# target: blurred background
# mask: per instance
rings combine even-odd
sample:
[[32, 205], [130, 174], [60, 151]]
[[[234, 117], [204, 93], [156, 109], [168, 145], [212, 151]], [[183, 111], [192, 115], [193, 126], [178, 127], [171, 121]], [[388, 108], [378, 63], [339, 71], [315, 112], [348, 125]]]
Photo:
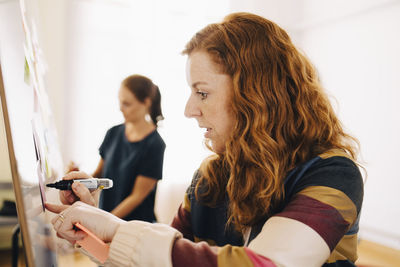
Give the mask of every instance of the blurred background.
[[[45, 82], [58, 134], [58, 138], [64, 165], [73, 160], [82, 170], [93, 172], [99, 160], [98, 149], [108, 128], [124, 121], [118, 106], [118, 91], [121, 80], [131, 74], [138, 73], [148, 76], [159, 86], [162, 96], [162, 106], [165, 119], [158, 130], [168, 145], [165, 154], [163, 180], [160, 187], [176, 188], [176, 192], [182, 193], [203, 158], [209, 154], [202, 143], [203, 133], [195, 121], [185, 118], [183, 114], [185, 103], [190, 92], [185, 77], [185, 57], [180, 54], [186, 43], [194, 33], [209, 23], [220, 21], [228, 13], [238, 11], [252, 12], [263, 16], [277, 23], [287, 31], [298, 48], [308, 56], [317, 68], [324, 86], [332, 97], [333, 103], [348, 132], [354, 135], [361, 143], [363, 163], [367, 170], [364, 201], [360, 225], [360, 237], [400, 251], [400, 193], [400, 175], [398, 170], [400, 145], [400, 111], [398, 102], [400, 98], [400, 0], [337, 0], [333, 1], [309, 0], [217, 0], [190, 1], [186, 0], [149, 0], [145, 1], [113, 0], [37, 0], [38, 5], [33, 8], [40, 46], [46, 69]], [[0, 177], [2, 182], [11, 180], [5, 164], [1, 164]], [[159, 212], [166, 222], [171, 219], [165, 210], [160, 208]], [[178, 203], [184, 195], [165, 196]], [[7, 157], [6, 151], [2, 151], [0, 162], [6, 162]], [[11, 194], [6, 190], [1, 191], [3, 197]], [[0, 6], [11, 0], [0, 0]]]

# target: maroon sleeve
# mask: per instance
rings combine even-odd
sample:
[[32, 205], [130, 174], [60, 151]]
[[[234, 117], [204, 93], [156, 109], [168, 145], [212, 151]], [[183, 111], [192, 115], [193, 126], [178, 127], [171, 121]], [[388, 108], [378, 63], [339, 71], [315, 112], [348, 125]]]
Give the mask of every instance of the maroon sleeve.
[[198, 266], [203, 266], [218, 267], [217, 256], [218, 248], [210, 246], [204, 241], [197, 243], [195, 243], [183, 238], [177, 240], [174, 244], [172, 252], [172, 262], [174, 267], [185, 266], [197, 267]]
[[233, 266], [250, 267], [277, 267], [273, 261], [263, 256], [258, 254], [247, 248], [228, 245], [223, 247], [211, 246], [204, 241], [197, 243], [182, 238], [175, 241], [172, 251], [172, 263], [174, 267], [181, 267], [185, 266], [196, 267], [229, 267]]
[[190, 217], [190, 202], [189, 202], [187, 194], [185, 196], [185, 202], [180, 205], [176, 214], [172, 221], [171, 226], [179, 231], [183, 234], [184, 238], [194, 241], [194, 239], [191, 222]]

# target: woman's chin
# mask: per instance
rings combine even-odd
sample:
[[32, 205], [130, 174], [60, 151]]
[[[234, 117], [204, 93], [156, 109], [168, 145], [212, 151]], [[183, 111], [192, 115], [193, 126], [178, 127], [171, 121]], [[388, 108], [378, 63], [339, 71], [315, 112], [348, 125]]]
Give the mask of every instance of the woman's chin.
[[215, 142], [211, 141], [211, 146], [214, 152], [218, 154], [221, 154], [225, 152], [225, 146], [220, 144], [217, 142]]

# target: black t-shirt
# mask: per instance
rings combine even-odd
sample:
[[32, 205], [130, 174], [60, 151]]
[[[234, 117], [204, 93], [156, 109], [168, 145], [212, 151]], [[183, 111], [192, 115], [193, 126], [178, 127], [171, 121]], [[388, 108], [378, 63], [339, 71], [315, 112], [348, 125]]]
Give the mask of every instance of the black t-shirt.
[[[132, 142], [128, 141], [125, 135], [125, 125], [121, 124], [111, 128], [107, 132], [103, 142], [99, 149], [100, 154], [104, 162], [102, 177], [113, 179], [113, 186], [111, 189], [103, 190], [100, 199], [100, 208], [110, 212], [131, 193], [137, 176], [141, 175], [158, 180], [162, 179], [162, 172], [164, 152], [166, 145], [156, 129], [142, 140], [137, 142]], [[126, 220], [141, 220], [151, 222], [155, 221], [154, 206], [156, 187], [144, 200], [140, 205], [124, 218]]]

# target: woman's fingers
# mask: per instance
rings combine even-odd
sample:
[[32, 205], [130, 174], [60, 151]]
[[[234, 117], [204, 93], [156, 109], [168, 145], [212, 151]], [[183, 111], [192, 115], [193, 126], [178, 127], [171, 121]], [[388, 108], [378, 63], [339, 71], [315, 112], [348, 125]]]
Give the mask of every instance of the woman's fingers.
[[79, 167], [75, 162], [71, 161], [70, 161], [67, 167], [66, 173], [68, 173], [74, 171], [79, 171]]
[[90, 192], [88, 188], [82, 184], [78, 182], [74, 182], [71, 187], [75, 195], [83, 202], [90, 205], [95, 206], [95, 202], [93, 197]]
[[63, 238], [71, 242], [72, 241], [81, 240], [87, 236], [88, 235], [84, 232], [80, 230], [76, 230], [72, 229], [68, 230], [64, 230], [61, 228], [60, 227], [60, 231], [59, 235]]
[[66, 190], [65, 192], [66, 198], [68, 202], [68, 203], [72, 204], [80, 199], [70, 190]]
[[53, 223], [53, 229], [54, 227], [55, 231], [59, 231], [58, 230], [60, 227], [62, 223], [62, 222], [59, 217], [60, 216], [55, 216], [51, 221], [52, 225]]
[[64, 239], [71, 243], [73, 245], [77, 242], [74, 240], [69, 240], [65, 238], [65, 237], [58, 233], [56, 234], [58, 238]]
[[[86, 195], [87, 193], [85, 190], [78, 187], [79, 191], [71, 190], [65, 190], [60, 191], [60, 199], [63, 204], [72, 204], [79, 200], [81, 200], [92, 205], [95, 205], [95, 200], [90, 197]], [[86, 173], [82, 171], [74, 171], [67, 173], [63, 178], [63, 180], [70, 180], [79, 179], [92, 178], [91, 176]], [[74, 187], [75, 182], [74, 182], [72, 187]]]
[[92, 178], [91, 176], [86, 173], [82, 171], [73, 171], [67, 174], [63, 177], [63, 180], [82, 179], [88, 178]]
[[57, 237], [64, 239], [65, 239], [70, 242], [70, 243], [74, 245], [75, 244], [77, 240], [81, 240], [87, 236], [87, 234], [80, 230], [78, 231], [72, 230], [67, 233], [58, 233], [57, 231]]
[[71, 206], [67, 205], [60, 205], [49, 203], [45, 203], [45, 208], [51, 212], [59, 214], [57, 213], [59, 213], [63, 211], [69, 207]]
[[46, 203], [46, 208], [53, 212], [58, 213], [58, 215], [54, 217], [51, 221], [53, 225], [54, 230], [56, 231], [58, 236], [67, 240], [73, 244], [77, 240], [83, 239], [87, 234], [73, 226], [76, 222], [81, 220], [74, 217], [83, 215], [79, 207], [86, 204], [78, 202], [72, 206], [64, 205], [57, 205], [49, 203]]
[[[85, 233], [79, 230], [74, 225], [79, 222], [79, 223], [92, 232], [102, 240], [107, 241], [111, 241], [113, 238], [119, 226], [126, 222], [113, 215], [97, 208], [79, 201], [70, 206], [67, 210], [63, 210], [58, 216], [55, 216], [52, 221], [53, 226], [56, 231], [61, 237], [70, 241], [79, 240], [85, 237]], [[56, 205], [52, 204], [45, 206], [49, 206], [49, 210], [56, 212], [60, 212], [65, 205]]]
[[60, 199], [63, 204], [68, 204], [70, 205], [79, 200], [80, 199], [76, 196], [74, 194], [71, 190], [60, 190]]

